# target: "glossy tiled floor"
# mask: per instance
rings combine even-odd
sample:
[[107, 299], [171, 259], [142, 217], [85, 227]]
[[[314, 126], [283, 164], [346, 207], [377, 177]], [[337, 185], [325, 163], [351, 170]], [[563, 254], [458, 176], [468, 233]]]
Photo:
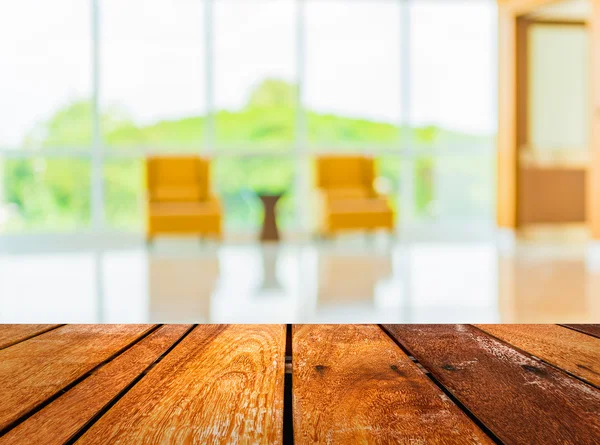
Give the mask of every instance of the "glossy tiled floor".
[[381, 323], [490, 322], [591, 322], [600, 320], [600, 275], [586, 270], [583, 244], [547, 245], [537, 243], [519, 244], [513, 253], [501, 253], [494, 243], [424, 243], [387, 246], [368, 242], [266, 246], [250, 245], [201, 246], [195, 241], [162, 241], [149, 249], [141, 245], [107, 250], [31, 251], [0, 253], [0, 323], [23, 322], [33, 323], [44, 322], [230, 322], [234, 323], [275, 322], [377, 322]]

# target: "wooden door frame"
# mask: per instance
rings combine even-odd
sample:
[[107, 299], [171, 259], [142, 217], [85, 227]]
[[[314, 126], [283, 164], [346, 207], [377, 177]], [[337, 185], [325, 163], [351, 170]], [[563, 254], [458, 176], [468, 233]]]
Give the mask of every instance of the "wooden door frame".
[[[498, 0], [498, 125], [497, 148], [497, 224], [499, 228], [514, 230], [518, 228], [518, 149], [526, 131], [523, 127], [527, 118], [523, 111], [527, 101], [523, 95], [523, 87], [519, 85], [523, 75], [518, 69], [520, 59], [522, 64], [524, 50], [522, 40], [523, 26], [519, 25], [521, 18], [542, 6], [560, 2], [560, 0]], [[600, 0], [590, 0], [592, 7], [592, 14], [588, 23], [590, 33], [591, 83], [592, 101], [591, 109], [590, 164], [588, 168], [586, 192], [587, 197], [586, 212], [593, 239], [600, 239]]]

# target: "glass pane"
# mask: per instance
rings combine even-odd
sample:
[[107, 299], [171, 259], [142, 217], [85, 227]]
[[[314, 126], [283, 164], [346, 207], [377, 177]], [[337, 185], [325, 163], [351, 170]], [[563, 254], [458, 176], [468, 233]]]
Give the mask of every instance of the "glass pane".
[[528, 148], [538, 161], [564, 159], [585, 161], [589, 148], [590, 119], [589, 104], [591, 95], [589, 77], [589, 32], [585, 26], [536, 24], [529, 28], [528, 91], [528, 130], [529, 135]]
[[294, 225], [294, 162], [293, 158], [275, 157], [254, 157], [250, 158], [230, 157], [224, 157], [215, 160], [215, 170], [213, 174], [214, 187], [223, 205], [226, 228], [236, 230], [247, 231], [257, 231], [261, 227], [263, 216], [263, 207], [259, 197], [260, 194], [283, 194], [277, 205], [277, 215], [279, 227], [286, 228]]
[[415, 135], [417, 145], [436, 143], [472, 144], [484, 138], [485, 143], [492, 143], [496, 122], [495, 102], [496, 92], [494, 87], [495, 77], [495, 5], [491, 2], [431, 0], [411, 2], [410, 16], [411, 28], [411, 58], [409, 67], [411, 75], [411, 120], [423, 133]]
[[489, 151], [477, 154], [440, 156], [430, 155], [419, 156], [413, 162], [413, 176], [414, 180], [413, 191], [413, 214], [416, 218], [437, 221], [463, 223], [487, 223], [492, 221], [494, 214], [495, 193], [494, 189], [495, 179], [495, 156]]
[[56, 159], [31, 158], [27, 159], [4, 159], [0, 165], [0, 232], [37, 231], [59, 231], [85, 228], [90, 223], [90, 165], [88, 161], [73, 159]]
[[144, 196], [143, 163], [140, 159], [128, 159], [124, 160], [107, 160], [103, 166], [105, 202], [104, 207], [106, 223], [113, 228], [129, 230], [141, 230], [145, 225], [143, 218], [144, 207], [143, 202]]
[[197, 151], [203, 141], [205, 104], [204, 35], [204, 15], [203, 2], [195, 0], [159, 0], [150, 2], [145, 0], [101, 0], [101, 57], [101, 92], [102, 126], [105, 142], [114, 146], [142, 146], [179, 151]]
[[399, 156], [392, 156], [388, 155], [379, 157], [375, 159], [375, 170], [376, 172], [374, 184], [375, 189], [379, 194], [387, 197], [389, 203], [396, 213], [396, 226], [401, 222], [402, 214], [399, 208], [400, 178], [401, 167], [403, 163]]
[[295, 2], [291, 0], [256, 0], [249, 2], [234, 0], [215, 0], [214, 5], [214, 21], [215, 43], [214, 58], [215, 106], [218, 111], [215, 117], [216, 139], [218, 143], [254, 143], [269, 144], [291, 143], [294, 139], [294, 109], [296, 101], [295, 28]]
[[306, 3], [306, 81], [304, 99], [308, 109], [309, 141], [320, 145], [333, 144], [337, 147], [365, 142], [387, 144], [397, 142], [399, 133], [398, 124], [401, 119], [400, 21], [401, 17], [400, 2], [379, 1], [311, 0]]
[[91, 21], [90, 2], [78, 0], [58, 0], [50, 2], [35, 0], [23, 0], [15, 2], [6, 1], [0, 3], [0, 71], [2, 79], [0, 83], [0, 147], [10, 148], [23, 147], [34, 148], [41, 147], [88, 146], [91, 141], [91, 34], [90, 25]]

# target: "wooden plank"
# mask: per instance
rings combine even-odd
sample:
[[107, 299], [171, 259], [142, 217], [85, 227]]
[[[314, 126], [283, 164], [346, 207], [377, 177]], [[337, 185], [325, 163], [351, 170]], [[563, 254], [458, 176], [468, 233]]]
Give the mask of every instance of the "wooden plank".
[[68, 325], [56, 329], [26, 341], [22, 342], [0, 351], [0, 392], [2, 399], [0, 406], [0, 431], [43, 402], [58, 393], [71, 383], [91, 370], [96, 366], [109, 358], [151, 329], [153, 325]]
[[285, 351], [285, 325], [202, 325], [197, 327], [79, 439], [77, 444], [134, 443], [193, 443], [228, 444], [232, 443], [277, 444], [282, 443]]
[[33, 337], [60, 326], [56, 324], [5, 324], [0, 326], [0, 350]]
[[471, 326], [463, 325], [385, 325], [386, 329], [444, 386], [505, 444], [597, 444], [600, 433], [600, 391], [556, 369], [517, 350]]
[[294, 442], [298, 444], [331, 443], [451, 443], [461, 444], [492, 443], [488, 438], [402, 351], [377, 325], [305, 325], [293, 327], [293, 396]]
[[600, 339], [595, 338], [557, 325], [506, 325], [475, 325], [480, 329], [543, 360], [571, 373], [596, 386], [600, 386]]
[[600, 324], [565, 324], [563, 326], [595, 337], [600, 338]]
[[162, 354], [187, 332], [192, 325], [167, 325], [160, 328], [108, 363], [90, 376], [9, 432], [2, 439], [2, 445], [33, 443], [44, 443], [45, 445], [62, 444], [70, 439], [101, 410], [108, 404]]

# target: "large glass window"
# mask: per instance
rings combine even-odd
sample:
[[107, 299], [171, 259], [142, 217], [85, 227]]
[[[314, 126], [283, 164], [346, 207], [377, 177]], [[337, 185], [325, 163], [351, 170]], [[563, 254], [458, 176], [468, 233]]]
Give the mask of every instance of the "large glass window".
[[[79, 230], [101, 219], [91, 212], [101, 208], [105, 227], [143, 232], [144, 223], [143, 156], [152, 153], [195, 153], [213, 157], [211, 186], [222, 202], [227, 232], [257, 232], [263, 215], [259, 194], [283, 194], [277, 210], [282, 229], [308, 231], [312, 228], [311, 167], [316, 152], [362, 152], [377, 159], [377, 187], [398, 210], [400, 225], [436, 222], [492, 221], [493, 209], [495, 110], [494, 2], [463, 0], [185, 0], [55, 0], [51, 2], [25, 0], [0, 4], [0, 232]], [[98, 142], [93, 136], [96, 123], [101, 132]], [[93, 107], [93, 97], [99, 98], [98, 110]]]
[[294, 129], [297, 86], [295, 55], [295, 0], [258, 0], [250, 1], [228, 0], [214, 0], [214, 77], [216, 142], [220, 144], [260, 144], [264, 149], [273, 144], [291, 144], [294, 140]]
[[101, 0], [100, 64], [101, 121], [105, 144], [112, 146], [134, 146], [173, 151], [198, 151], [203, 143], [206, 107], [205, 92], [205, 79], [204, 8], [202, 0]]
[[328, 149], [339, 149], [367, 143], [380, 144], [392, 144], [398, 141], [401, 116], [401, 71], [400, 66], [401, 44], [400, 27], [401, 17], [400, 2], [391, 1], [343, 0], [308, 0], [306, 4], [305, 45], [305, 86], [304, 101], [308, 115], [308, 138], [311, 144]]
[[487, 2], [434, 0], [411, 2], [410, 14], [411, 32], [411, 57], [409, 64], [411, 87], [411, 121], [419, 127], [430, 125], [446, 130], [437, 134], [437, 139], [443, 142], [450, 140], [459, 141], [456, 136], [492, 135], [495, 127], [495, 115], [492, 102], [493, 92], [493, 33], [489, 26], [493, 23], [493, 6]]
[[431, 0], [426, 2], [412, 1], [410, 10], [411, 44], [409, 61], [411, 97], [409, 115], [413, 129], [411, 136], [413, 159], [411, 175], [412, 187], [412, 208], [408, 211], [417, 219], [444, 221], [483, 219], [491, 220], [493, 212], [493, 162], [495, 127], [494, 94], [494, 36], [490, 27], [494, 18], [494, 7], [488, 2]]
[[22, 147], [33, 149], [50, 146], [56, 149], [68, 147], [89, 148], [91, 141], [91, 83], [92, 79], [91, 58], [91, 13], [90, 2], [77, 0], [58, 0], [50, 2], [35, 0], [23, 0], [14, 2], [7, 1], [0, 3], [0, 148], [11, 149]]

